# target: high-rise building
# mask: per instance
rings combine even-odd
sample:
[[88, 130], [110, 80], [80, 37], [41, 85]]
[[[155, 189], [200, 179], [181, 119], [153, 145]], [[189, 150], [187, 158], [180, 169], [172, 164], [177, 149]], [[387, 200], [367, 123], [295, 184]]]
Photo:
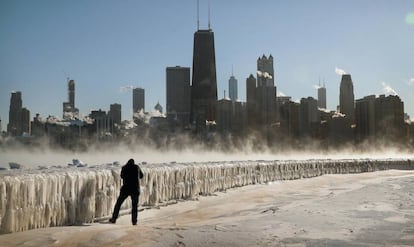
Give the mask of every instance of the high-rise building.
[[17, 91], [18, 92], [12, 92], [11, 95], [9, 113], [9, 122], [7, 126], [7, 131], [10, 135], [15, 136], [19, 136], [24, 134], [25, 133], [30, 134], [30, 111], [27, 109], [22, 107], [22, 96], [21, 92]]
[[167, 118], [175, 121], [182, 126], [186, 126], [190, 123], [191, 101], [190, 73], [190, 67], [183, 67], [178, 66], [174, 67], [166, 67], [166, 98]]
[[206, 121], [216, 121], [217, 93], [216, 65], [215, 60], [214, 33], [210, 28], [206, 30], [197, 30], [194, 35], [193, 67], [191, 94], [191, 122], [196, 124], [196, 132], [206, 128]]
[[138, 88], [133, 88], [133, 114], [142, 110], [145, 111], [145, 90], [142, 88], [136, 87]]
[[64, 102], [63, 105], [63, 118], [66, 119], [78, 118], [79, 116], [79, 111], [75, 106], [75, 81], [73, 80], [68, 80], [68, 102]]
[[232, 126], [233, 132], [237, 134], [241, 134], [245, 131], [247, 123], [247, 118], [246, 103], [240, 101], [236, 101], [234, 104], [234, 114]]
[[290, 137], [296, 138], [300, 136], [300, 125], [301, 123], [300, 104], [295, 102], [289, 101], [285, 101], [283, 105], [280, 106], [280, 122], [281, 128], [285, 135], [289, 136]]
[[89, 115], [90, 118], [94, 120], [94, 125], [98, 140], [99, 139], [107, 138], [111, 139], [113, 134], [114, 127], [114, 123], [113, 118], [108, 115], [110, 114], [106, 114], [106, 112], [100, 109], [98, 110], [93, 110]]
[[42, 120], [39, 113], [36, 113], [36, 115], [31, 123], [31, 135], [37, 137], [39, 137], [45, 135], [45, 124]]
[[254, 126], [256, 122], [256, 79], [251, 73], [250, 75], [246, 80], [246, 95], [247, 115], [247, 124], [250, 128], [254, 127]]
[[309, 98], [302, 98], [300, 102], [301, 126], [301, 134], [303, 135], [307, 135], [311, 134], [312, 126], [317, 123], [318, 123], [319, 119], [319, 114], [317, 106], [317, 100], [312, 97], [307, 97]]
[[74, 80], [70, 80], [68, 83], [68, 93], [69, 103], [72, 108], [75, 108], [75, 84]]
[[317, 92], [318, 96], [318, 100], [317, 102], [318, 108], [327, 109], [326, 96], [326, 88], [324, 84], [323, 87], [318, 87]]
[[113, 123], [116, 124], [120, 125], [122, 120], [121, 116], [121, 104], [115, 103], [110, 105], [110, 111], [108, 112], [108, 116], [113, 119]]
[[342, 77], [340, 85], [340, 96], [339, 103], [340, 113], [345, 114], [345, 117], [348, 119], [350, 124], [356, 123], [355, 122], [355, 109], [354, 94], [353, 83], [350, 74], [343, 74]]
[[375, 103], [376, 95], [371, 95], [365, 97], [361, 99], [356, 100], [355, 118], [356, 128], [356, 139], [361, 140], [370, 136], [374, 136], [375, 132]]
[[259, 57], [257, 61], [257, 87], [264, 86], [270, 87], [274, 86], [274, 72], [273, 61], [273, 57], [271, 54], [268, 59], [264, 54], [261, 58]]
[[276, 88], [274, 84], [274, 78], [273, 57], [271, 54], [268, 59], [264, 54], [261, 58], [259, 57], [257, 61], [257, 77], [256, 100], [256, 107], [258, 124], [262, 126], [269, 126], [276, 122], [276, 118], [277, 116], [276, 111], [277, 107], [276, 102]]
[[21, 122], [22, 134], [30, 135], [31, 134], [30, 117], [30, 111], [26, 108], [22, 108], [21, 111]]
[[375, 126], [377, 136], [399, 139], [404, 135], [404, 105], [399, 96], [395, 95], [390, 95], [386, 97], [385, 95], [380, 95], [375, 101]]
[[15, 136], [17, 135], [21, 135], [22, 132], [21, 127], [21, 117], [22, 101], [22, 97], [21, 92], [17, 91], [19, 92], [12, 92], [11, 95], [9, 113], [9, 122], [7, 128], [7, 132]]
[[12, 92], [11, 95], [9, 113], [9, 122], [7, 126], [7, 132], [12, 135], [15, 136], [21, 135], [22, 133], [21, 121], [21, 117], [22, 101], [21, 92], [17, 91], [19, 92]]
[[403, 103], [399, 97], [391, 95], [390, 96], [380, 95], [378, 98], [374, 95], [370, 95], [356, 101], [356, 114], [355, 118], [356, 124], [356, 137], [360, 140], [374, 136], [384, 138], [401, 138], [404, 134], [404, 108]]
[[223, 132], [230, 131], [232, 126], [232, 122], [233, 110], [232, 101], [227, 98], [224, 98], [218, 101], [217, 112], [217, 129]]
[[238, 82], [236, 78], [232, 75], [229, 80], [229, 97], [233, 103], [238, 99]]

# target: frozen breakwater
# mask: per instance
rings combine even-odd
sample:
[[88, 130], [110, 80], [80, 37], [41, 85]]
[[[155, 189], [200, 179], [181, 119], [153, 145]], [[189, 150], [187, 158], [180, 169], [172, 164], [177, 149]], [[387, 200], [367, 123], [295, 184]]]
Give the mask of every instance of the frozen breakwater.
[[[87, 223], [110, 215], [121, 186], [120, 167], [110, 168], [96, 167], [98, 168], [77, 168], [31, 171], [25, 174], [17, 172], [16, 173], [0, 174], [0, 233], [8, 233], [45, 227]], [[261, 161], [243, 161], [221, 162], [154, 164], [140, 165], [145, 175], [141, 182], [140, 206], [154, 206], [175, 200], [195, 198], [200, 195], [209, 195], [215, 192], [247, 185], [265, 183], [280, 180], [288, 180], [314, 177], [326, 174], [343, 174], [369, 172], [392, 169], [414, 170], [414, 161], [407, 159], [378, 159], [336, 160], [325, 159], [321, 160]], [[131, 206], [129, 199], [123, 204], [123, 209], [127, 209]]]

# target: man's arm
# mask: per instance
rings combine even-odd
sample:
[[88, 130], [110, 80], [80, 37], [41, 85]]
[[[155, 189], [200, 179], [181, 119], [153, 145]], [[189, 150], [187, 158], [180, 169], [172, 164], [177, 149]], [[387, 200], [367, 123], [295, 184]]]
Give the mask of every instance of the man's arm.
[[125, 177], [125, 171], [124, 167], [122, 167], [121, 174], [121, 178], [124, 179]]

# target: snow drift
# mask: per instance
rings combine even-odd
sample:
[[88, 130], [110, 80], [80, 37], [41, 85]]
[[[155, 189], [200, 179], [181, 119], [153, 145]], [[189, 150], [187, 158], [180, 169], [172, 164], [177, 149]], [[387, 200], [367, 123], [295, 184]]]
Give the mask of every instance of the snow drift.
[[[33, 171], [28, 174], [18, 173], [14, 174], [0, 175], [0, 233], [8, 233], [44, 227], [88, 223], [110, 215], [121, 186], [120, 167], [104, 168], [77, 168]], [[410, 159], [391, 159], [330, 160], [268, 161], [243, 161], [221, 162], [154, 164], [140, 165], [145, 175], [141, 182], [140, 206], [154, 206], [175, 200], [195, 198], [200, 195], [209, 195], [215, 192], [246, 185], [266, 183], [270, 181], [309, 178], [326, 174], [340, 174], [370, 172], [381, 170], [394, 169], [412, 170], [414, 165]], [[123, 209], [130, 209], [130, 200], [125, 200]]]

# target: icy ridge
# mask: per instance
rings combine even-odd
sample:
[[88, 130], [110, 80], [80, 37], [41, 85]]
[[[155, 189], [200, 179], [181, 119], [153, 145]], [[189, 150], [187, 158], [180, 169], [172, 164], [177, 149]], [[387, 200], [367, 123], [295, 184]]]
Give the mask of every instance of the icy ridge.
[[[89, 223], [98, 218], [105, 217], [110, 215], [121, 185], [120, 168], [82, 169], [59, 170], [41, 173], [8, 175], [0, 177], [0, 233], [9, 233], [44, 227]], [[315, 177], [327, 174], [340, 174], [370, 172], [391, 169], [400, 169], [409, 170], [414, 169], [414, 163], [408, 159], [352, 160], [330, 160], [267, 161], [245, 161], [192, 163], [178, 164], [153, 164], [141, 166], [145, 176], [141, 181], [141, 187], [140, 206], [153, 206], [173, 200], [194, 198], [200, 195], [209, 195], [215, 192], [242, 186], [265, 183], [278, 180], [288, 180]], [[122, 209], [130, 209], [130, 200], [126, 200]]]

